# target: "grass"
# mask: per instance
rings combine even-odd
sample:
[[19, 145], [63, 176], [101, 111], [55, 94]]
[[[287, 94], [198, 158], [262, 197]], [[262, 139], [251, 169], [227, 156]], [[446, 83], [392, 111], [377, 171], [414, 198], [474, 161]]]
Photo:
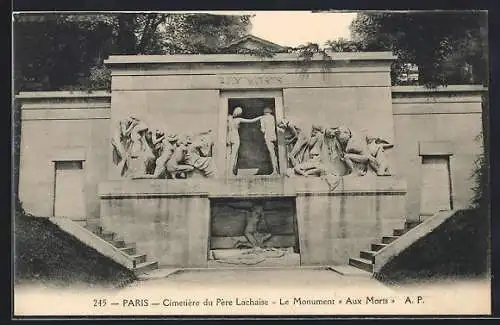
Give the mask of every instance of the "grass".
[[446, 221], [430, 234], [412, 245], [385, 265], [376, 277], [383, 282], [394, 284], [404, 284], [418, 282], [438, 282], [451, 279], [462, 280], [477, 278], [485, 278], [489, 276], [489, 258], [490, 245], [489, 216], [476, 210], [460, 210], [451, 218]]
[[14, 221], [14, 242], [14, 279], [16, 285], [33, 283], [59, 287], [65, 287], [75, 285], [83, 285], [91, 287], [120, 287], [136, 280], [134, 273], [126, 268], [99, 253], [65, 232], [45, 218], [34, 217], [18, 211]]

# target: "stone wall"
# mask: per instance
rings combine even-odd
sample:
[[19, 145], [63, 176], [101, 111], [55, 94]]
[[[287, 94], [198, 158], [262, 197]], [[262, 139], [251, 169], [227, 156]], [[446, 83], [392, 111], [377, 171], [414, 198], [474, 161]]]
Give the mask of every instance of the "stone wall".
[[121, 181], [102, 183], [99, 190], [101, 198], [101, 221], [104, 228], [115, 232], [128, 243], [135, 243], [138, 251], [143, 252], [163, 266], [190, 267], [207, 267], [209, 232], [209, 219], [210, 207], [206, 192], [202, 194], [199, 190], [199, 184], [182, 181], [175, 181], [167, 182], [159, 180], [136, 180], [128, 182]]
[[335, 190], [330, 191], [326, 183], [318, 178], [265, 179], [259, 180], [241, 179], [226, 183], [215, 180], [139, 180], [102, 182], [99, 189], [101, 200], [101, 218], [104, 228], [114, 231], [127, 242], [135, 242], [139, 250], [159, 261], [162, 266], [206, 267], [211, 234], [217, 238], [219, 248], [228, 243], [220, 238], [240, 235], [243, 224], [239, 223], [238, 215], [234, 215], [224, 225], [218, 224], [214, 230], [214, 220], [229, 219], [223, 210], [220, 216], [211, 215], [211, 205], [228, 199], [246, 201], [250, 198], [264, 202], [265, 212], [274, 206], [269, 198], [282, 198], [290, 214], [289, 203], [294, 202], [297, 227], [294, 235], [292, 218], [283, 219], [284, 214], [270, 215], [269, 226], [279, 233], [274, 242], [277, 246], [289, 247], [295, 244], [295, 234], [299, 237], [298, 246], [301, 256], [301, 266], [347, 264], [348, 257], [357, 256], [360, 250], [369, 249], [369, 244], [385, 235], [391, 235], [393, 228], [403, 228], [406, 186], [404, 181], [391, 177], [366, 177], [362, 179], [346, 176]]
[[25, 209], [34, 215], [47, 216], [53, 215], [54, 201], [55, 168], [54, 161], [77, 160], [84, 160], [86, 215], [95, 217], [99, 217], [99, 198], [97, 192], [97, 185], [108, 176], [105, 162], [110, 149], [109, 138], [110, 93], [104, 92], [85, 93], [80, 92], [22, 92], [16, 97], [22, 101], [21, 128], [21, 149], [19, 190], [20, 198]]
[[[481, 96], [485, 90], [482, 86], [462, 86], [450, 86], [433, 90], [428, 90], [422, 87], [392, 87], [394, 124], [397, 142], [394, 151], [395, 156], [394, 164], [398, 170], [398, 174], [407, 181], [408, 193], [406, 210], [409, 218], [416, 218], [420, 215], [421, 185], [422, 178], [421, 171], [422, 158], [420, 154], [426, 154], [419, 149], [425, 146], [430, 147], [434, 144], [444, 144], [449, 151], [443, 154], [450, 154], [451, 190], [453, 209], [460, 209], [468, 207], [473, 194], [471, 190], [474, 184], [471, 178], [475, 160], [482, 151], [482, 142], [475, 139], [482, 132], [482, 119]], [[438, 147], [433, 154], [440, 154]]]
[[297, 217], [301, 258], [301, 265], [332, 265], [347, 264], [349, 257], [358, 257], [360, 250], [370, 250], [370, 244], [379, 240], [383, 236], [392, 235], [392, 230], [396, 228], [402, 228], [404, 223], [406, 185], [403, 181], [390, 177], [366, 177], [362, 179], [346, 177], [333, 192], [321, 192], [310, 186], [304, 186], [297, 190]]

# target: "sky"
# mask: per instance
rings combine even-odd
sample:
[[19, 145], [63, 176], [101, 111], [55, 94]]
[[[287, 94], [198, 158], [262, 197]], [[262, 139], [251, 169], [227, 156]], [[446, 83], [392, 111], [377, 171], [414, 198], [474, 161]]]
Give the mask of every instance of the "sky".
[[317, 43], [321, 46], [328, 40], [337, 39], [341, 37], [348, 39], [350, 38], [349, 26], [351, 22], [355, 17], [357, 13], [347, 12], [311, 13], [311, 11], [217, 11], [211, 13], [226, 14], [253, 14], [256, 16], [252, 18], [252, 29], [250, 34], [284, 46], [289, 46], [293, 47], [311, 42], [312, 43]]
[[349, 39], [350, 35], [349, 25], [356, 15], [355, 13], [337, 13], [313, 13], [306, 11], [284, 11], [264, 12], [255, 12], [255, 16], [252, 20], [252, 27], [251, 34], [256, 36], [284, 46], [289, 46], [293, 47], [310, 42], [322, 45], [328, 40], [337, 39], [341, 37]]

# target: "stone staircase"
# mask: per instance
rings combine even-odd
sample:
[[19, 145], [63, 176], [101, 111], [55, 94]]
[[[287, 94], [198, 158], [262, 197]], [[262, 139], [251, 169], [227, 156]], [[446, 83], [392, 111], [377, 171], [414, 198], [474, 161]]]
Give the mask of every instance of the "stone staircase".
[[126, 242], [122, 239], [115, 233], [110, 231], [105, 230], [101, 225], [100, 221], [97, 217], [92, 219], [88, 219], [80, 222], [80, 225], [93, 233], [109, 243], [127, 255], [132, 259], [133, 263], [133, 267], [132, 269], [136, 275], [142, 274], [152, 270], [158, 269], [158, 262], [149, 260], [148, 259], [146, 254], [143, 254], [137, 251], [135, 243]]
[[373, 243], [371, 245], [370, 250], [364, 250], [360, 252], [359, 257], [353, 258], [349, 258], [349, 265], [357, 268], [364, 271], [372, 273], [374, 266], [374, 256], [380, 249], [384, 248], [416, 226], [422, 223], [422, 221], [406, 221], [403, 229], [394, 229], [392, 236], [382, 236], [381, 242]]

